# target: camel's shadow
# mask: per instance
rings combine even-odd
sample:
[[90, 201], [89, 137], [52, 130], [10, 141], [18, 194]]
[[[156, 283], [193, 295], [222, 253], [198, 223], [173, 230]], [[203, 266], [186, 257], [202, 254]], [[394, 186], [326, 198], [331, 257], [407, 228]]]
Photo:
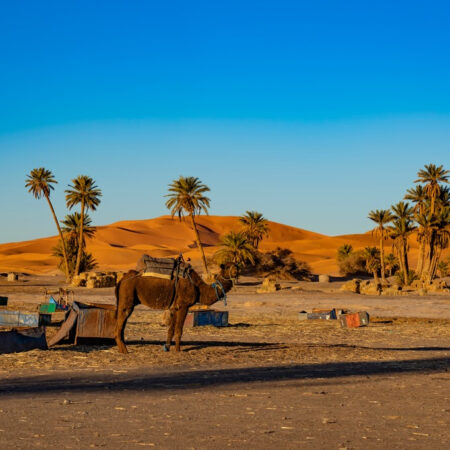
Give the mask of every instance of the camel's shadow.
[[[228, 348], [237, 353], [261, 351], [272, 351], [285, 350], [289, 349], [289, 344], [281, 343], [231, 341], [221, 340], [211, 340], [197, 341], [182, 341], [181, 353], [186, 352], [193, 352], [211, 349]], [[323, 348], [332, 351], [339, 348], [353, 350], [397, 352], [418, 352], [441, 351], [446, 352], [450, 351], [450, 347], [435, 346], [409, 347], [373, 347], [360, 345], [342, 344], [319, 344], [306, 343], [302, 344], [305, 348]], [[108, 340], [108, 342], [98, 343], [91, 345], [84, 343], [76, 345], [66, 346], [57, 346], [53, 349], [60, 351], [70, 351], [82, 353], [90, 353], [103, 350], [108, 350], [115, 347], [115, 342]], [[162, 349], [165, 342], [161, 340], [141, 339], [131, 339], [126, 341], [127, 345], [140, 347], [147, 346]], [[174, 345], [171, 350], [174, 351]], [[129, 349], [133, 352], [133, 348]]]
[[[205, 341], [183, 341], [182, 344], [181, 352], [189, 352], [202, 350], [210, 348], [220, 348], [218, 347], [232, 348], [238, 351], [249, 351], [272, 350], [279, 350], [288, 348], [286, 345], [278, 343], [251, 342], [229, 341], [218, 341], [209, 340]], [[129, 340], [126, 345], [158, 345], [163, 346], [164, 342], [153, 340]]]

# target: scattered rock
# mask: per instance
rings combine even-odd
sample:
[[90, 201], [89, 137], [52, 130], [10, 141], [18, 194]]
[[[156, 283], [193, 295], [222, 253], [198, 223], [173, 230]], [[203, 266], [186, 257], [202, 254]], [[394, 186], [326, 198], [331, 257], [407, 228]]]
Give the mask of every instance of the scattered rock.
[[383, 286], [382, 295], [392, 296], [396, 296], [403, 295], [402, 289], [401, 286], [395, 285], [389, 285], [387, 286]]
[[264, 293], [273, 292], [277, 291], [281, 289], [280, 284], [277, 283], [275, 279], [271, 277], [268, 277], [263, 280], [262, 286], [258, 288], [256, 292], [259, 293]]
[[445, 280], [444, 280], [436, 279], [438, 280], [433, 280], [432, 283], [425, 286], [423, 286], [431, 292], [443, 292], [447, 290], [449, 288]]
[[351, 292], [360, 294], [360, 288], [361, 280], [359, 279], [353, 279], [348, 281], [341, 286], [341, 291]]

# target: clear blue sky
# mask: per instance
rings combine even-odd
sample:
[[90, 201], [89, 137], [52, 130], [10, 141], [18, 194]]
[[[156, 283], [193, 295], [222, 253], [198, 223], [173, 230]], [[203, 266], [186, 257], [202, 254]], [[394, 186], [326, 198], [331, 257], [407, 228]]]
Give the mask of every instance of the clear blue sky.
[[450, 168], [450, 3], [446, 1], [257, 1], [191, 2], [117, 1], [24, 1], [2, 2], [0, 13], [1, 68], [0, 73], [0, 243], [56, 234], [45, 204], [35, 200], [24, 190], [24, 177], [33, 167], [45, 166], [53, 171], [60, 183], [52, 195], [60, 219], [66, 214], [63, 191], [72, 178], [82, 173], [94, 177], [105, 195], [93, 218], [97, 226], [124, 219], [150, 218], [166, 213], [163, 196], [169, 182], [181, 174], [197, 176], [211, 187], [211, 214], [238, 215], [249, 209], [258, 209], [272, 220], [328, 234], [364, 232], [371, 226], [366, 217], [370, 209], [383, 208], [399, 200], [421, 166], [432, 161]]

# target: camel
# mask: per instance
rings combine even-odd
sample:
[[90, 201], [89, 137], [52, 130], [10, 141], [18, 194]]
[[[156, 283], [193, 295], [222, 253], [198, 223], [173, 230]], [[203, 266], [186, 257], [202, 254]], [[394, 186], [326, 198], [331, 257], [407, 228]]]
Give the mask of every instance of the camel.
[[221, 271], [216, 277], [216, 282], [210, 285], [204, 282], [201, 278], [193, 269], [189, 269], [189, 278], [181, 278], [176, 281], [167, 279], [141, 276], [139, 272], [131, 270], [125, 275], [116, 287], [117, 317], [115, 332], [115, 339], [120, 353], [128, 353], [124, 340], [124, 332], [127, 320], [137, 304], [143, 304], [153, 309], [164, 309], [169, 310], [168, 330], [167, 339], [163, 349], [168, 352], [175, 334], [175, 350], [180, 352], [180, 343], [186, 316], [188, 312], [188, 308], [198, 302], [203, 305], [211, 305], [220, 300], [224, 299], [226, 294], [233, 286], [232, 280], [225, 277], [225, 267], [221, 265]]

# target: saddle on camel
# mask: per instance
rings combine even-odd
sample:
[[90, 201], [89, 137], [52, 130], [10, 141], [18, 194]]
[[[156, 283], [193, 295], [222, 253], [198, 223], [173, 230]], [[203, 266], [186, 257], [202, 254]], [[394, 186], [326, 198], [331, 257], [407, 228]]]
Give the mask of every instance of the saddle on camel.
[[168, 352], [175, 336], [175, 350], [180, 352], [180, 345], [183, 328], [189, 307], [197, 303], [204, 305], [211, 305], [220, 300], [225, 300], [226, 294], [233, 286], [232, 280], [225, 277], [225, 267], [221, 265], [219, 274], [215, 276], [215, 282], [207, 284], [190, 265], [184, 261], [181, 255], [177, 258], [154, 258], [144, 254], [138, 263], [136, 270], [130, 270], [122, 279], [116, 287], [117, 319], [115, 333], [115, 339], [120, 353], [128, 353], [124, 340], [124, 332], [127, 320], [137, 304], [142, 304], [154, 309], [169, 310], [168, 330], [166, 342], [163, 349]]

